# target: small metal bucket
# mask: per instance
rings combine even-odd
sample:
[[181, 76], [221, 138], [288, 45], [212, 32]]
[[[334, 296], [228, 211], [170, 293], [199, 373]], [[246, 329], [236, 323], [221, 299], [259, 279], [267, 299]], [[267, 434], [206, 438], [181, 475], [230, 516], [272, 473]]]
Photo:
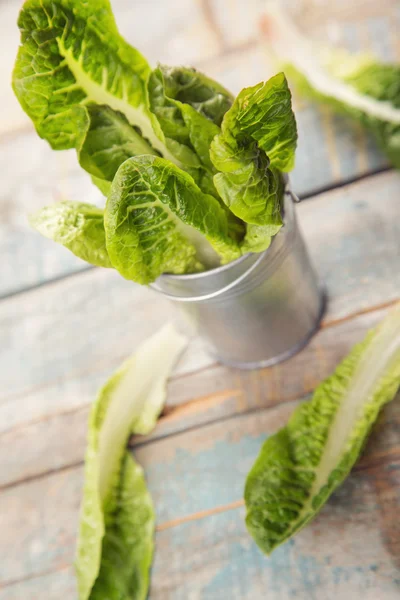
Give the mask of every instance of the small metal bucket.
[[208, 342], [210, 351], [218, 360], [228, 365], [244, 369], [253, 369], [272, 365], [288, 358], [304, 347], [318, 328], [325, 307], [325, 296], [310, 260], [297, 224], [293, 201], [297, 199], [288, 188], [285, 193], [284, 212], [284, 225], [275, 237], [267, 250], [259, 254], [248, 254], [226, 265], [201, 273], [185, 275], [163, 275], [151, 286], [170, 299], [181, 304], [182, 308], [194, 323], [201, 336]]

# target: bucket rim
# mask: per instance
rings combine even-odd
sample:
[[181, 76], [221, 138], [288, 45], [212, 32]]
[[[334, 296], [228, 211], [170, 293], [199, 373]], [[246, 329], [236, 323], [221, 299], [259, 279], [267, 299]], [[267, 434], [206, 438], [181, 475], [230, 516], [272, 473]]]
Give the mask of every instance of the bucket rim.
[[[244, 262], [250, 258], [254, 258], [255, 260], [262, 255], [266, 254], [270, 249], [274, 242], [276, 235], [271, 239], [271, 244], [264, 251], [255, 253], [249, 252], [228, 263], [209, 269], [195, 273], [182, 274], [162, 273], [157, 279], [163, 280], [182, 281], [190, 281], [202, 279], [215, 275], [216, 276], [237, 266]], [[289, 177], [284, 173], [285, 188], [284, 193], [284, 197], [289, 196], [294, 204], [298, 202], [298, 199], [291, 189]], [[156, 287], [157, 291], [161, 291], [156, 286], [152, 285], [149, 287]]]
[[[159, 276], [159, 279], [165, 279], [182, 281], [183, 280], [191, 280], [202, 279], [206, 277], [219, 274], [237, 266], [244, 262], [251, 257], [256, 257], [258, 253], [248, 253], [242, 256], [241, 256], [233, 261], [217, 267], [203, 271], [195, 273], [181, 274], [174, 274], [164, 273]], [[265, 250], [263, 253], [267, 251]]]

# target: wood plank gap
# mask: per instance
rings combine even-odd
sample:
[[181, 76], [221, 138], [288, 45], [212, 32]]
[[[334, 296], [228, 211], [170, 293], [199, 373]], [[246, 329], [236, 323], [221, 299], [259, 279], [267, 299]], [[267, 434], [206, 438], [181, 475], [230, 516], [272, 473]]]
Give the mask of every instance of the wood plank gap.
[[243, 395], [243, 391], [240, 389], [234, 389], [230, 388], [224, 390], [194, 398], [175, 406], [166, 406], [162, 412], [160, 418], [164, 422], [168, 422], [175, 419], [177, 415], [186, 415], [192, 412], [193, 407], [197, 405], [208, 405], [219, 400], [225, 400], [229, 398], [233, 398], [237, 399], [238, 397]]
[[[201, 511], [181, 517], [159, 524], [156, 528], [156, 532], [161, 532], [181, 525], [186, 523], [203, 519], [214, 515], [219, 514], [240, 508], [245, 505], [244, 499], [240, 499], [235, 501], [209, 509]], [[369, 470], [369, 469], [380, 468], [384, 465], [388, 457], [391, 457], [391, 460], [395, 462], [400, 462], [400, 448], [398, 449], [394, 449], [390, 452], [384, 453], [365, 459], [361, 458], [354, 466], [352, 471], [357, 472]]]
[[[348, 186], [368, 178], [377, 176], [395, 170], [389, 166], [388, 167], [384, 167], [350, 178], [316, 189], [299, 196], [301, 201], [305, 201], [325, 193]], [[82, 269], [64, 274], [22, 289], [18, 289], [0, 296], [0, 302], [27, 293], [29, 293], [38, 289], [56, 284], [70, 278], [83, 275], [99, 267], [95, 267], [91, 265], [86, 265]]]
[[57, 573], [67, 569], [71, 569], [71, 564], [65, 564], [61, 566], [38, 573], [32, 574], [25, 577], [19, 578], [12, 580], [5, 581], [0, 584], [0, 590], [22, 583]]
[[0, 491], [2, 491], [23, 485], [30, 482], [39, 480], [44, 479], [55, 474], [60, 473], [74, 469], [80, 467], [84, 464], [84, 460], [80, 460], [73, 463], [45, 471], [36, 475], [28, 476], [22, 479], [12, 481], [12, 482], [0, 485]]
[[244, 505], [244, 499], [239, 499], [241, 500], [234, 501], [228, 504], [201, 511], [188, 515], [168, 521], [157, 526], [156, 529], [157, 532], [161, 532], [191, 521], [199, 520], [210, 516], [233, 510], [240, 508]]
[[392, 166], [384, 166], [356, 176], [341, 180], [331, 184], [317, 188], [299, 196], [300, 200], [303, 201], [315, 198], [316, 196], [345, 187], [366, 179], [375, 177], [385, 173], [392, 172], [397, 172]]
[[57, 276], [45, 281], [26, 287], [22, 289], [17, 289], [11, 292], [5, 293], [7, 294], [0, 295], [0, 302], [36, 290], [59, 282], [73, 277], [82, 275], [99, 267], [96, 267], [89, 264], [77, 271], [73, 271]]
[[[393, 306], [400, 300], [400, 296], [393, 300], [363, 309], [336, 319], [327, 319], [322, 321], [320, 329], [327, 329], [351, 320], [363, 315], [372, 313]], [[91, 369], [83, 372], [75, 371], [71, 374], [67, 376], [63, 376], [50, 381], [17, 393], [7, 397], [0, 399], [0, 402], [5, 404], [15, 400], [33, 392], [38, 392], [41, 388], [46, 387], [59, 381], [60, 382], [68, 381], [71, 377], [82, 376], [94, 373], [103, 368], [102, 363], [98, 362], [94, 370]], [[53, 415], [48, 415], [45, 417], [33, 420], [26, 424], [15, 427], [11, 427], [0, 432], [0, 436], [14, 430], [22, 429], [27, 426], [37, 423], [42, 423], [61, 414], [62, 415], [74, 414], [87, 408], [89, 404], [74, 409]], [[197, 370], [187, 372], [171, 377], [170, 381], [174, 381], [205, 372], [209, 370], [218, 367], [219, 363], [217, 362], [202, 367]], [[127, 357], [121, 357], [118, 359], [122, 362]]]
[[349, 321], [367, 314], [370, 314], [374, 312], [390, 308], [397, 304], [400, 300], [400, 296], [385, 303], [381, 303], [372, 307], [365, 308], [348, 315], [338, 318], [330, 320], [323, 320], [321, 324], [320, 329], [326, 329], [337, 326]]

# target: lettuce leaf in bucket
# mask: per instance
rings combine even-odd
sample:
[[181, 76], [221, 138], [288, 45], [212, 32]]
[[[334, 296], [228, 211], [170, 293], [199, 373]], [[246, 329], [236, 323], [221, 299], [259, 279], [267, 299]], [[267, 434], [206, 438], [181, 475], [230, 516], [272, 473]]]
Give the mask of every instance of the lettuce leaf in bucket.
[[[190, 149], [192, 156], [190, 166], [200, 163], [212, 166], [209, 157], [200, 153], [199, 158], [195, 157], [196, 153], [195, 143], [198, 135], [205, 134], [208, 138], [208, 146], [215, 134], [219, 132], [219, 127], [225, 113], [233, 103], [233, 96], [220, 85], [196, 70], [182, 67], [168, 67], [164, 65], [160, 65], [150, 73], [148, 85], [149, 105], [151, 110], [155, 115], [166, 138], [173, 143], [184, 145], [188, 154]], [[196, 132], [191, 122], [196, 116], [198, 116]]]
[[290, 94], [283, 74], [241, 92], [236, 99], [221, 85], [194, 69], [161, 65], [152, 71], [142, 55], [120, 36], [108, 0], [26, 0], [19, 15], [21, 42], [13, 74], [13, 87], [22, 106], [31, 118], [39, 134], [56, 150], [75, 148], [81, 165], [107, 199], [103, 229], [100, 210], [88, 220], [90, 209], [68, 202], [40, 211], [30, 222], [43, 234], [63, 244], [78, 256], [95, 265], [115, 267], [124, 277], [147, 285], [163, 273], [186, 274], [216, 267], [234, 260], [245, 253], [264, 251], [282, 225], [283, 173], [292, 168], [297, 135]]
[[22, 40], [13, 74], [13, 88], [22, 106], [33, 121], [40, 136], [48, 140], [55, 149], [76, 148], [89, 122], [86, 107], [89, 103], [105, 104], [124, 114], [131, 124], [140, 127], [142, 134], [161, 150], [165, 149], [155, 134], [151, 122], [152, 117], [146, 105], [146, 83], [150, 68], [144, 57], [120, 36], [108, 0], [92, 0], [88, 2], [73, 0], [27, 0], [24, 4], [18, 19]]
[[284, 184], [282, 172], [292, 170], [294, 162], [294, 155], [297, 142], [297, 128], [291, 105], [291, 96], [284, 73], [280, 73], [267, 81], [241, 91], [235, 100], [233, 105], [225, 115], [221, 127], [221, 133], [216, 136], [211, 144], [211, 159], [218, 172], [214, 176], [214, 184], [225, 203], [234, 214], [248, 224], [248, 229], [244, 251], [262, 251], [270, 244], [271, 236], [277, 233], [282, 225], [282, 204]]
[[210, 145], [213, 139], [220, 131], [220, 126], [224, 113], [232, 106], [233, 98], [229, 92], [212, 80], [194, 69], [179, 67], [168, 67], [160, 64], [150, 75], [148, 84], [149, 102], [151, 110], [156, 117], [169, 148], [174, 155], [179, 158], [183, 167], [189, 172], [203, 191], [220, 199], [212, 180], [215, 170], [210, 158]]
[[238, 243], [230, 234], [227, 214], [215, 198], [202, 192], [191, 177], [164, 159], [145, 155], [130, 159], [121, 166], [113, 182], [105, 213], [105, 224], [107, 248], [112, 264], [125, 278], [148, 284], [164, 272], [180, 273], [192, 272], [223, 261], [228, 262], [240, 256], [241, 252]]
[[102, 105], [91, 105], [87, 107], [89, 122], [85, 138], [78, 152], [80, 165], [94, 178], [95, 183], [107, 197], [114, 177], [121, 164], [130, 157], [146, 154], [158, 155], [152, 147], [130, 124], [123, 114], [112, 110], [110, 107]]
[[44, 236], [63, 245], [80, 258], [93, 265], [108, 268], [113, 268], [107, 252], [104, 224], [104, 210], [90, 204], [64, 201], [43, 208], [29, 218], [30, 224]]

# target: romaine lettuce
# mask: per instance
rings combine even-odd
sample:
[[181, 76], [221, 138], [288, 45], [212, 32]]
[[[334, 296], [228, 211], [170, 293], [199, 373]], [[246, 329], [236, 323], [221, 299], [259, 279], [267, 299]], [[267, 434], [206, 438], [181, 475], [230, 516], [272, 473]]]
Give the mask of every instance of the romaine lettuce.
[[189, 175], [165, 159], [144, 155], [126, 161], [119, 169], [114, 179], [105, 210], [105, 225], [107, 249], [113, 266], [126, 278], [145, 284], [155, 280], [162, 273], [182, 273], [200, 270], [206, 266], [219, 264], [220, 260], [227, 262], [240, 256], [241, 252], [238, 243], [230, 234], [227, 214], [214, 197], [204, 194]]
[[153, 556], [154, 510], [141, 467], [136, 464], [126, 447], [130, 433], [149, 433], [154, 427], [166, 397], [165, 384], [172, 368], [187, 342], [171, 325], [167, 325], [155, 335], [144, 342], [135, 354], [111, 377], [100, 391], [96, 401], [91, 410], [85, 466], [85, 482], [76, 559], [76, 570], [80, 600], [102, 600], [106, 599], [146, 600], [149, 584], [149, 571]]
[[148, 88], [150, 108], [158, 120], [166, 145], [174, 156], [179, 159], [181, 166], [190, 173], [201, 189], [206, 193], [219, 197], [212, 180], [215, 170], [210, 159], [210, 144], [213, 139], [220, 131], [219, 125], [225, 111], [231, 106], [233, 99], [226, 90], [202, 74], [193, 69], [178, 67], [172, 68], [161, 65], [149, 76]]
[[129, 123], [123, 114], [117, 112], [106, 106], [98, 105], [90, 105], [88, 108], [89, 124], [85, 138], [79, 151], [79, 161], [82, 167], [96, 179], [97, 185], [99, 179], [111, 184], [116, 173], [121, 164], [129, 158], [143, 154], [158, 154]]
[[156, 114], [158, 109], [166, 105], [162, 98], [163, 94], [168, 100], [174, 100], [194, 108], [196, 112], [216, 125], [220, 126], [224, 115], [231, 106], [234, 98], [231, 93], [222, 86], [205, 75], [192, 68], [178, 67], [171, 67], [161, 65], [151, 73], [149, 80], [149, 91], [150, 105]]
[[266, 11], [264, 17], [264, 25], [269, 46], [273, 51], [279, 63], [286, 73], [297, 85], [299, 90], [331, 106], [336, 110], [346, 114], [360, 122], [373, 132], [380, 146], [394, 165], [400, 169], [400, 66], [393, 64], [383, 64], [366, 55], [352, 55], [340, 50], [329, 50], [322, 48], [315, 48], [308, 40], [303, 37], [277, 5], [273, 4]]
[[281, 73], [264, 83], [242, 90], [235, 100], [233, 105], [225, 115], [221, 127], [221, 133], [216, 136], [211, 144], [211, 160], [218, 171], [214, 178], [215, 187], [226, 204], [235, 215], [247, 223], [258, 227], [249, 227], [245, 246], [247, 250], [259, 251], [264, 249], [269, 245], [272, 234], [277, 232], [282, 225], [282, 203], [284, 186], [282, 171], [290, 170], [293, 166], [297, 135], [296, 123], [291, 106], [291, 95], [284, 75]]
[[44, 236], [63, 245], [80, 258], [94, 265], [111, 268], [112, 266], [107, 252], [104, 225], [104, 211], [91, 204], [64, 201], [43, 208], [29, 218], [31, 225]]
[[400, 304], [394, 308], [377, 328], [369, 333], [364, 341], [357, 345], [331, 376], [317, 388], [311, 400], [301, 405], [295, 410], [286, 427], [266, 440], [256, 461], [247, 478], [245, 493], [247, 512], [246, 522], [249, 532], [263, 551], [268, 554], [300, 529], [315, 516], [333, 491], [346, 477], [359, 456], [367, 436], [383, 405], [393, 399], [400, 384]]
[[143, 56], [120, 36], [108, 0], [91, 0], [87, 2], [76, 0], [26, 0], [21, 11], [18, 22], [21, 32], [21, 42], [13, 74], [13, 88], [22, 106], [34, 123], [40, 136], [47, 140], [54, 149], [79, 148], [84, 139], [89, 122], [87, 107], [92, 103], [107, 105], [116, 111], [123, 113], [131, 125], [139, 127], [143, 136], [166, 157], [173, 158], [154, 131], [153, 126], [154, 117], [148, 109], [146, 86], [150, 68]]
[[[159, 66], [152, 71], [143, 56], [119, 35], [108, 0], [26, 0], [19, 17], [21, 43], [13, 73], [13, 87], [22, 106], [32, 119], [39, 134], [57, 150], [76, 148], [81, 165], [104, 195], [109, 198], [106, 211], [106, 250], [100, 212], [96, 213], [96, 231], [89, 227], [89, 211], [74, 203], [57, 204], [54, 214], [47, 207], [33, 219], [34, 226], [42, 233], [61, 243], [92, 264], [110, 267], [110, 261], [124, 277], [148, 284], [163, 272], [180, 274], [194, 272], [234, 260], [244, 253], [264, 251], [282, 225], [283, 172], [292, 168], [297, 136], [290, 94], [283, 74], [241, 92], [235, 101], [228, 91], [210, 78], [190, 68]], [[124, 168], [124, 161], [136, 160]]]

